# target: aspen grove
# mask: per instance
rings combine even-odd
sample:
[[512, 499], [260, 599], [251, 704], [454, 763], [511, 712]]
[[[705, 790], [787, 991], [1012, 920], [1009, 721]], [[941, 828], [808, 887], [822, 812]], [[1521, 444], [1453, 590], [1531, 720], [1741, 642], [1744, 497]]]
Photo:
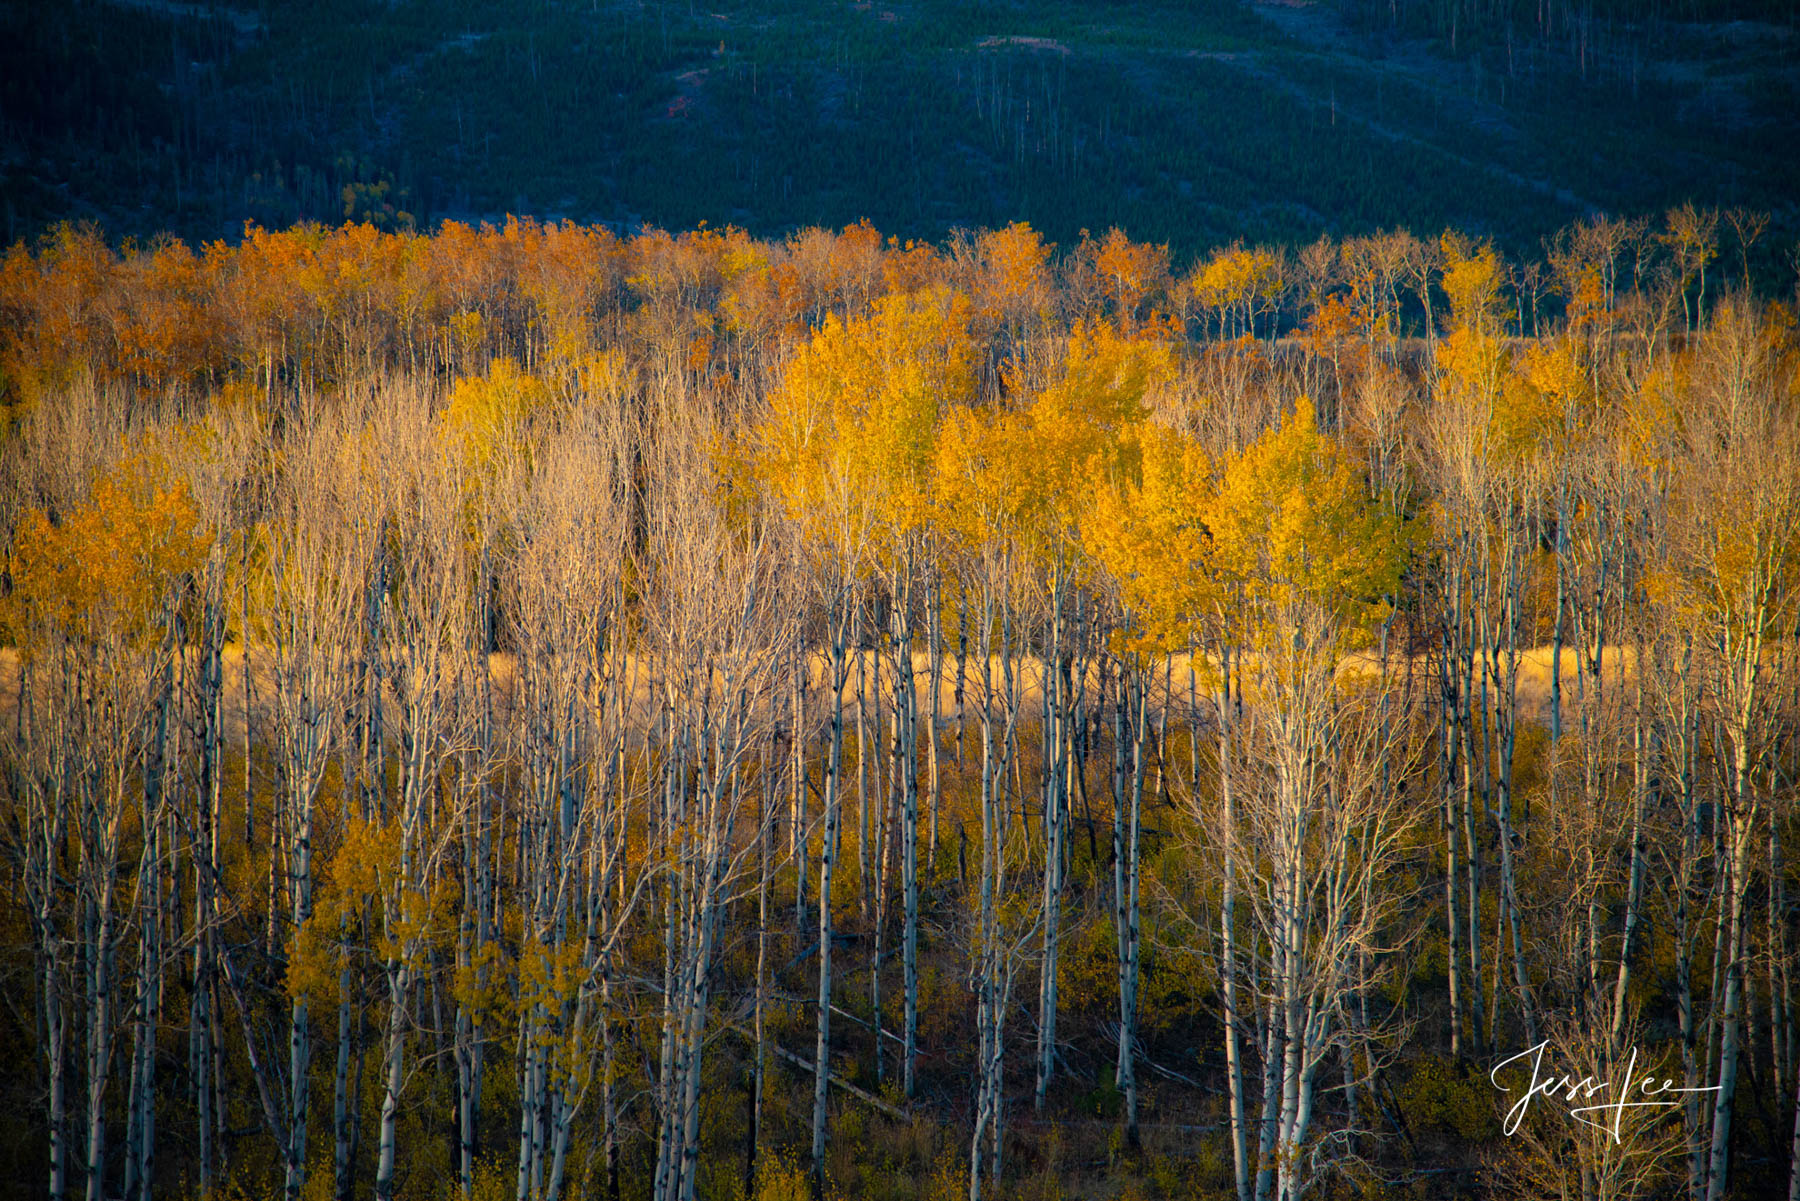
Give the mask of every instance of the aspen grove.
[[[1660, 217], [1584, 220], [1518, 263], [1468, 235], [1374, 234], [1290, 249], [1229, 245], [1185, 265], [1116, 231], [1058, 249], [1024, 225], [904, 245], [863, 224], [761, 241], [733, 229], [634, 233], [526, 220], [418, 234], [307, 225], [206, 246], [125, 244], [67, 226], [0, 259], [0, 932], [0, 1161], [16, 1195], [45, 1198], [625, 1198], [1480, 1197], [1800, 1199], [1800, 871], [1785, 849], [1800, 839], [1800, 346], [1791, 276], [1774, 289], [1759, 215], [1684, 207]], [[1628, 1088], [1648, 1071], [1667, 1104], [1596, 1125], [1526, 1090], [1533, 1048], [1550, 1072]]]

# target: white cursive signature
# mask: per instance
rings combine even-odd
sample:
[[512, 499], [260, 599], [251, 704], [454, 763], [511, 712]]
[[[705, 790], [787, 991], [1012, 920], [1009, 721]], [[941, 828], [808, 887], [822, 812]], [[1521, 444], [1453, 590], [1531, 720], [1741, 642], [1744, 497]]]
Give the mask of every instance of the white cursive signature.
[[[1534, 1098], [1560, 1095], [1565, 1102], [1587, 1102], [1604, 1095], [1607, 1099], [1595, 1104], [1570, 1104], [1568, 1114], [1577, 1121], [1608, 1133], [1617, 1144], [1626, 1110], [1673, 1108], [1683, 1103], [1673, 1095], [1693, 1093], [1716, 1093], [1720, 1086], [1678, 1087], [1669, 1079], [1656, 1079], [1653, 1073], [1636, 1077], [1637, 1049], [1633, 1048], [1622, 1079], [1614, 1092], [1614, 1082], [1589, 1076], [1543, 1075], [1543, 1060], [1548, 1044], [1546, 1040], [1495, 1065], [1489, 1079], [1501, 1092], [1514, 1092], [1497, 1079], [1499, 1072], [1510, 1065], [1529, 1058], [1532, 1076], [1524, 1094], [1507, 1111], [1503, 1131], [1508, 1137], [1517, 1131]], [[1632, 1100], [1634, 1086], [1640, 1099]]]

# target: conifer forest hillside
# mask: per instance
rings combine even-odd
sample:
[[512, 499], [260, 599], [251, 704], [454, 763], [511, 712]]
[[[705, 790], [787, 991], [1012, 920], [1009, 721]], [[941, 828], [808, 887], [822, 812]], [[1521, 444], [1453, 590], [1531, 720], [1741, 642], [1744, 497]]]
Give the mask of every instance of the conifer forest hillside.
[[1024, 220], [1064, 246], [1116, 225], [1185, 257], [1234, 241], [1295, 243], [1397, 227], [1491, 237], [1511, 255], [1539, 255], [1541, 238], [1591, 213], [1655, 213], [1683, 203], [1771, 212], [1790, 243], [1800, 234], [1800, 32], [1793, 0], [730, 0], [9, 0], [0, 4], [0, 244], [34, 237], [61, 221], [96, 221], [115, 238], [173, 233], [195, 244], [306, 220], [420, 230], [525, 215], [634, 229], [737, 225], [762, 238], [870, 219], [888, 235], [937, 242], [952, 228], [996, 228]]
[[1188, 1201], [1800, 1200], [1800, 119], [1793, 0], [1345, 0], [731, 5], [91, 0], [0, 8], [0, 1194], [42, 1201]]

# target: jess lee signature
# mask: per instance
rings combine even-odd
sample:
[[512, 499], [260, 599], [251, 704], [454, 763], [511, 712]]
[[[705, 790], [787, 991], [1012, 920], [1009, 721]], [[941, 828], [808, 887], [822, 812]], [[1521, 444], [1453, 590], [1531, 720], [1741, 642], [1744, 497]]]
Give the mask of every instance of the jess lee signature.
[[1516, 1091], [1500, 1083], [1499, 1072], [1511, 1065], [1529, 1060], [1531, 1078], [1522, 1096], [1508, 1109], [1502, 1131], [1509, 1136], [1516, 1132], [1535, 1098], [1559, 1099], [1567, 1105], [1570, 1118], [1608, 1133], [1617, 1144], [1626, 1111], [1676, 1108], [1683, 1103], [1679, 1096], [1692, 1093], [1716, 1093], [1720, 1086], [1679, 1087], [1667, 1078], [1658, 1079], [1653, 1071], [1640, 1076], [1636, 1072], [1639, 1051], [1633, 1047], [1622, 1077], [1615, 1081], [1597, 1077], [1547, 1074], [1544, 1062], [1548, 1039], [1495, 1065], [1490, 1074], [1490, 1082], [1504, 1093]]

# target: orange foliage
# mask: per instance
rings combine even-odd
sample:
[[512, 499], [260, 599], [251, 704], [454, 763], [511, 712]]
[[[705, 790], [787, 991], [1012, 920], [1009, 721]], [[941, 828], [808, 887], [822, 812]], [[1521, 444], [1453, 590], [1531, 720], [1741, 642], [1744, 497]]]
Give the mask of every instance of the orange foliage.
[[1112, 228], [1100, 242], [1084, 241], [1081, 254], [1089, 260], [1105, 294], [1112, 302], [1115, 315], [1123, 328], [1131, 328], [1142, 305], [1156, 296], [1166, 287], [1168, 274], [1168, 247], [1163, 245], [1133, 243], [1120, 229]]
[[192, 570], [204, 555], [211, 535], [203, 529], [185, 481], [160, 482], [158, 465], [140, 458], [126, 460], [98, 479], [88, 500], [59, 518], [36, 507], [25, 512], [15, 537], [10, 568], [15, 584], [9, 606], [20, 624], [43, 624], [89, 642], [119, 635], [135, 642], [159, 631], [158, 609], [173, 602], [172, 585], [177, 577]]

